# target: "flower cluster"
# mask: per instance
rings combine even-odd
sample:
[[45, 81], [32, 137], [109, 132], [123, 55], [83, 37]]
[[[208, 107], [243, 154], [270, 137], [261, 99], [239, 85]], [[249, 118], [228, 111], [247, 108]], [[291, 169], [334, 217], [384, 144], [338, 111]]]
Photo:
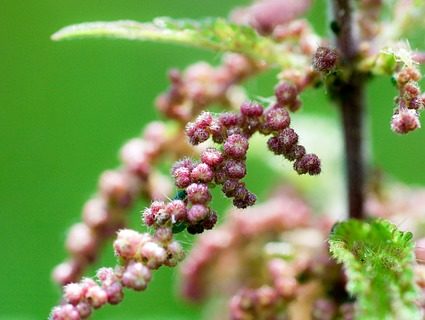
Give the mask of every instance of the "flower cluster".
[[[294, 191], [285, 188], [277, 190], [268, 201], [248, 210], [243, 216], [230, 211], [227, 221], [221, 226], [201, 237], [182, 267], [183, 281], [183, 294], [189, 299], [197, 301], [216, 295], [228, 299], [228, 314], [220, 314], [221, 318], [229, 318], [233, 320], [258, 319], [273, 319], [284, 314], [295, 319], [311, 319], [323, 320], [345, 315], [352, 305], [343, 289], [344, 277], [339, 266], [329, 259], [324, 241], [332, 223], [321, 221], [318, 231], [310, 227], [318, 224], [312, 216], [310, 209]], [[326, 292], [338, 289], [340, 301], [333, 301]], [[330, 305], [332, 309], [323, 310], [323, 305]], [[254, 269], [248, 267], [255, 264]], [[321, 312], [327, 310], [332, 313]]]
[[153, 236], [147, 233], [141, 233], [128, 229], [120, 230], [114, 244], [115, 253], [121, 263], [114, 268], [100, 268], [97, 272], [97, 281], [90, 278], [85, 278], [77, 283], [70, 283], [64, 286], [63, 303], [53, 309], [49, 319], [54, 320], [76, 320], [85, 319], [89, 317], [93, 309], [97, 309], [108, 303], [113, 305], [121, 302], [124, 296], [123, 288], [129, 288], [138, 291], [144, 290], [151, 279], [152, 275], [152, 270], [158, 269], [162, 265], [173, 267], [184, 258], [184, 253], [180, 244], [172, 238], [172, 233], [171, 229], [163, 228], [157, 228]]
[[255, 63], [242, 55], [234, 54], [228, 54], [223, 57], [223, 61], [221, 65], [215, 68], [205, 62], [201, 62], [191, 65], [182, 73], [175, 69], [169, 72], [169, 78], [171, 82], [171, 87], [167, 92], [160, 95], [157, 99], [156, 104], [159, 110], [169, 118], [184, 122], [185, 123], [191, 120], [210, 104], [215, 103], [232, 106], [240, 103], [240, 90], [236, 89], [236, 85], [248, 77], [253, 75], [264, 67]]
[[289, 0], [285, 1], [275, 0], [265, 0], [261, 1], [257, 1], [252, 5], [244, 8], [240, 8], [234, 11], [231, 19], [237, 23], [249, 25], [256, 29], [259, 33], [267, 35], [272, 33], [276, 28], [294, 20], [304, 13], [310, 6], [310, 0]]
[[53, 272], [53, 277], [56, 282], [62, 285], [78, 280], [88, 265], [95, 261], [99, 250], [104, 242], [126, 224], [126, 214], [131, 208], [135, 201], [142, 197], [157, 199], [162, 199], [166, 195], [157, 191], [168, 189], [167, 182], [153, 170], [153, 165], [164, 152], [171, 153], [177, 152], [176, 148], [167, 148], [174, 137], [167, 137], [165, 125], [160, 122], [152, 122], [145, 130], [142, 138], [133, 138], [122, 147], [120, 154], [122, 163], [122, 168], [106, 171], [100, 176], [97, 194], [85, 203], [82, 214], [82, 222], [73, 225], [69, 230], [66, 242], [66, 247], [71, 257], [66, 261], [58, 265]]
[[391, 129], [395, 132], [401, 134], [405, 134], [420, 127], [419, 116], [418, 112], [424, 108], [425, 102], [424, 94], [422, 96], [418, 83], [421, 77], [419, 70], [413, 65], [411, 66], [404, 66], [400, 71], [395, 74], [395, 80], [399, 91], [399, 95], [396, 99], [397, 107], [394, 112], [391, 122]]

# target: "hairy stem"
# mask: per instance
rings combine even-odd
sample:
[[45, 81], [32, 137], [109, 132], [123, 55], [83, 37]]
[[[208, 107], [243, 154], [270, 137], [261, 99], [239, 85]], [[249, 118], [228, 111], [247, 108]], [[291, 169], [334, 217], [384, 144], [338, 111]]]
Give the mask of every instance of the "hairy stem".
[[364, 192], [365, 180], [364, 173], [365, 169], [363, 144], [364, 140], [363, 134], [364, 116], [365, 105], [364, 104], [364, 84], [365, 76], [353, 70], [358, 54], [358, 43], [353, 30], [353, 17], [352, 0], [332, 0], [333, 14], [333, 24], [336, 37], [336, 44], [341, 56], [341, 62], [344, 68], [350, 72], [347, 78], [342, 79], [335, 90], [335, 96], [341, 111], [344, 134], [346, 162], [347, 187], [348, 197], [348, 210], [350, 218], [360, 219], [364, 219]]

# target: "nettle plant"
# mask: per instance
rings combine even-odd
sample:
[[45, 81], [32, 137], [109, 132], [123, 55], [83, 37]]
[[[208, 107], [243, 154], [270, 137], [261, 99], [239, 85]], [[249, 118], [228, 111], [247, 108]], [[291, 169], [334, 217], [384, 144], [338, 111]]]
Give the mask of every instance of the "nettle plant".
[[[178, 43], [223, 53], [222, 63], [215, 67], [203, 62], [192, 65], [183, 71], [169, 71], [171, 87], [157, 98], [156, 105], [166, 119], [148, 124], [141, 137], [132, 138], [121, 149], [121, 168], [104, 172], [99, 179], [98, 193], [83, 206], [82, 222], [71, 226], [66, 242], [69, 258], [54, 269], [53, 279], [64, 288], [62, 302], [51, 311], [50, 320], [87, 319], [95, 310], [107, 304], [118, 304], [123, 300], [125, 288], [140, 291], [146, 290], [154, 271], [162, 266], [174, 267], [181, 263], [183, 296], [196, 302], [221, 301], [208, 316], [212, 319], [423, 319], [425, 307], [425, 266], [419, 263], [425, 258], [424, 245], [423, 213], [418, 204], [424, 203], [424, 191], [366, 174], [368, 169], [365, 148], [365, 88], [371, 78], [378, 76], [386, 77], [394, 83], [395, 109], [389, 126], [396, 134], [405, 134], [420, 127], [419, 114], [425, 106], [425, 96], [419, 87], [421, 63], [425, 62], [425, 54], [411, 49], [406, 37], [424, 24], [425, 6], [423, 0], [357, 0], [330, 0], [329, 40], [317, 35], [307, 20], [300, 18], [310, 7], [310, 0], [262, 0], [232, 12], [229, 19], [211, 18], [198, 21], [160, 18], [150, 23], [127, 21], [85, 23], [64, 28], [53, 35], [53, 40], [101, 37]], [[290, 117], [303, 105], [299, 94], [308, 89], [324, 90], [341, 113], [346, 174], [347, 210], [337, 206], [338, 217], [330, 214], [341, 200], [335, 177], [339, 160], [333, 122], [301, 116]], [[252, 157], [259, 156], [284, 180], [263, 203], [259, 203], [244, 181], [248, 148]], [[278, 70], [277, 81], [268, 98], [249, 99], [241, 83], [270, 69]], [[95, 278], [82, 277], [88, 267], [95, 262], [104, 243], [115, 236], [113, 246], [118, 262], [116, 266], [99, 268]], [[150, 231], [145, 233], [126, 228], [127, 213], [141, 197], [152, 204], [142, 212], [142, 222]], [[218, 214], [211, 203], [213, 188], [218, 189], [233, 202], [234, 207], [217, 227]], [[188, 256], [174, 235], [181, 232], [200, 235]], [[170, 170], [175, 187], [173, 192], [167, 177], [158, 169], [170, 159], [177, 160]], [[321, 130], [321, 140], [307, 148], [302, 143], [314, 140], [315, 129]], [[391, 221], [400, 223], [401, 219], [407, 222], [406, 231], [401, 231]], [[332, 147], [323, 142], [325, 135]]]

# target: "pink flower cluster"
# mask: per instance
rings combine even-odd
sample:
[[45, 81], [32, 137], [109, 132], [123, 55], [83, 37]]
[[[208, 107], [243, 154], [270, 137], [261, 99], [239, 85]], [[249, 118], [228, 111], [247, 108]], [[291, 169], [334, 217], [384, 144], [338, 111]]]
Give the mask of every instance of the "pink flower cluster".
[[236, 54], [228, 54], [223, 57], [223, 61], [221, 65], [215, 68], [205, 62], [201, 62], [191, 65], [182, 73], [177, 70], [170, 71], [169, 76], [171, 83], [171, 88], [157, 98], [156, 104], [159, 110], [169, 118], [178, 120], [185, 123], [191, 120], [209, 105], [213, 103], [219, 103], [225, 105], [232, 105], [231, 89], [233, 85], [237, 84], [248, 77], [259, 71], [263, 67], [256, 64], [244, 56]]
[[92, 198], [88, 200], [84, 206], [82, 214], [82, 222], [75, 224], [70, 228], [66, 241], [66, 247], [71, 256], [70, 259], [58, 265], [53, 272], [53, 277], [56, 282], [62, 285], [78, 280], [86, 267], [96, 259], [99, 249], [106, 239], [115, 234], [117, 230], [125, 226], [126, 214], [132, 206], [135, 201], [144, 195], [149, 198], [156, 197], [156, 189], [161, 188], [152, 176], [152, 166], [163, 152], [166, 143], [165, 126], [159, 122], [153, 122], [145, 129], [143, 138], [135, 138], [126, 143], [121, 150], [122, 167], [118, 169], [105, 171], [99, 179], [98, 193]]
[[196, 301], [203, 299], [210, 294], [219, 291], [232, 291], [242, 285], [239, 275], [244, 274], [249, 277], [251, 275], [245, 267], [251, 263], [257, 263], [255, 259], [260, 259], [258, 255], [253, 259], [249, 256], [254, 253], [261, 254], [261, 247], [267, 239], [275, 239], [281, 232], [307, 226], [311, 213], [309, 209], [301, 199], [292, 191], [279, 189], [268, 201], [245, 210], [243, 214], [237, 209], [232, 210], [226, 215], [228, 220], [221, 226], [200, 237], [197, 244], [192, 250], [181, 269], [183, 280], [183, 293], [186, 298]]
[[64, 287], [63, 304], [54, 308], [50, 316], [50, 320], [76, 320], [85, 319], [89, 317], [93, 309], [97, 309], [108, 303], [111, 304], [117, 304], [121, 302], [124, 296], [123, 288], [129, 288], [138, 291], [144, 290], [151, 279], [152, 275], [152, 270], [158, 269], [161, 265], [174, 266], [183, 259], [184, 255], [183, 249], [178, 242], [173, 240], [171, 229], [162, 228], [158, 228], [153, 236], [147, 233], [139, 233], [135, 231], [127, 229], [120, 230], [114, 244], [115, 253], [121, 262], [121, 265], [114, 268], [102, 268], [98, 270], [97, 275], [98, 282], [88, 277], [77, 283], [69, 283]]
[[395, 80], [400, 93], [396, 99], [397, 107], [394, 112], [391, 122], [391, 129], [395, 132], [401, 134], [405, 134], [418, 128], [420, 128], [419, 116], [418, 112], [424, 108], [425, 104], [425, 96], [421, 94], [418, 82], [422, 76], [415, 66], [404, 66], [395, 76]]
[[265, 109], [260, 104], [247, 102], [241, 105], [239, 113], [224, 113], [215, 118], [209, 113], [202, 113], [195, 122], [187, 124], [186, 131], [191, 143], [196, 145], [205, 141], [211, 137], [214, 142], [223, 145], [224, 163], [215, 171], [222, 175], [226, 174], [227, 180], [220, 177], [215, 179], [218, 184], [223, 184], [230, 179], [242, 179], [246, 173], [244, 160], [249, 146], [248, 139], [256, 132], [266, 135], [273, 135], [268, 141], [269, 149], [276, 154], [283, 155], [290, 161], [295, 161], [294, 168], [299, 174], [306, 174], [314, 175], [320, 173], [320, 161], [315, 154], [306, 154], [305, 148], [298, 144], [298, 135], [290, 126], [290, 117], [287, 109], [297, 110], [301, 103], [298, 96], [299, 90], [297, 86], [287, 82], [283, 82], [277, 87], [275, 92], [277, 103]]
[[325, 240], [329, 232], [332, 222], [317, 221], [311, 214], [310, 208], [292, 190], [281, 189], [265, 203], [249, 209], [244, 215], [239, 215], [235, 212], [229, 212], [228, 220], [218, 228], [200, 237], [199, 242], [192, 250], [181, 269], [183, 276], [183, 294], [189, 299], [197, 301], [218, 295], [221, 299], [228, 299], [228, 309], [220, 311], [218, 318], [228, 318], [234, 320], [245, 320], [254, 319], [265, 320], [282, 318], [326, 320], [337, 318], [348, 319], [353, 315], [353, 304], [345, 290], [345, 278], [341, 268], [329, 257]]

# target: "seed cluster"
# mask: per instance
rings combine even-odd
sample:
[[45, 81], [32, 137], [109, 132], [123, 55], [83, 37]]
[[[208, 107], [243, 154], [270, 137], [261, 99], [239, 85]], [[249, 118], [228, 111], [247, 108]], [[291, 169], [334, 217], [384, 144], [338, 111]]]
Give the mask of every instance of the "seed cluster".
[[69, 230], [66, 241], [66, 247], [70, 255], [69, 259], [56, 267], [53, 272], [53, 278], [57, 283], [64, 285], [78, 280], [87, 266], [96, 260], [98, 252], [104, 242], [118, 230], [125, 226], [126, 214], [131, 208], [136, 200], [142, 196], [149, 198], [156, 197], [157, 189], [165, 189], [160, 185], [161, 181], [155, 181], [152, 167], [159, 157], [164, 152], [167, 141], [164, 124], [160, 122], [152, 122], [146, 128], [142, 137], [132, 139], [123, 146], [120, 153], [122, 163], [122, 167], [118, 169], [105, 171], [99, 178], [98, 191], [96, 195], [87, 201], [82, 210], [82, 222], [73, 225]]
[[153, 236], [147, 233], [141, 233], [128, 229], [120, 230], [114, 243], [115, 254], [122, 263], [114, 268], [100, 268], [97, 272], [97, 281], [90, 278], [85, 278], [77, 283], [70, 283], [64, 286], [63, 301], [62, 305], [56, 307], [51, 311], [50, 320], [78, 320], [88, 318], [94, 309], [97, 309], [108, 303], [114, 305], [120, 303], [124, 296], [123, 288], [129, 288], [138, 291], [145, 290], [152, 276], [152, 270], [155, 270], [164, 265], [172, 267], [184, 258], [184, 253], [181, 246], [178, 242], [173, 240], [171, 229], [163, 228], [157, 228]]

